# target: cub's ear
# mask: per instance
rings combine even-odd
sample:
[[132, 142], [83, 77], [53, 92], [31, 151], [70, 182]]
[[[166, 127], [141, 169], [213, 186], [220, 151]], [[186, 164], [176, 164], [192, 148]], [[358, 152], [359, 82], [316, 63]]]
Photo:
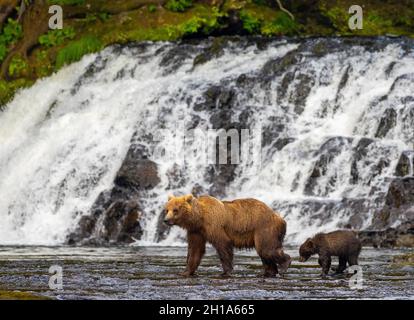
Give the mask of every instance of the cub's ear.
[[314, 247], [314, 243], [311, 238], [308, 238], [307, 243], [310, 248], [313, 248]]
[[173, 195], [168, 195], [168, 201], [172, 200], [174, 197]]
[[191, 203], [193, 199], [194, 198], [192, 194], [188, 194], [190, 195], [186, 195], [184, 199], [186, 200], [184, 201], [186, 201], [191, 204]]

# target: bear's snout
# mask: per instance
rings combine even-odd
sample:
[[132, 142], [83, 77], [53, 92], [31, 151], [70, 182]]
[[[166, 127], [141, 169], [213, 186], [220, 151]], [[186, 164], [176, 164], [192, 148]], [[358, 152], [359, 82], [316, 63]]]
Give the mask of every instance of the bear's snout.
[[164, 221], [163, 221], [166, 225], [171, 226], [175, 224], [169, 219], [164, 219]]

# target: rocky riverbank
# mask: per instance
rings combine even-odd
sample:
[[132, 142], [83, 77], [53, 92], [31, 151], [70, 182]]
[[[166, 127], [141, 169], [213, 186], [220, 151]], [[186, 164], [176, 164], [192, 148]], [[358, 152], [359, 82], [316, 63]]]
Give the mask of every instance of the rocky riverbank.
[[[235, 269], [232, 277], [228, 279], [221, 278], [219, 260], [214, 251], [209, 248], [201, 264], [198, 277], [190, 278], [183, 278], [177, 275], [185, 268], [186, 249], [178, 247], [128, 247], [106, 248], [28, 247], [0, 247], [0, 298], [27, 299], [157, 299], [165, 300], [174, 299], [412, 299], [414, 294], [414, 268], [412, 264], [399, 262], [406, 251], [397, 249], [392, 250], [363, 248], [360, 258], [362, 285], [361, 289], [351, 289], [350, 284], [350, 275], [329, 276], [326, 280], [321, 278], [317, 258], [313, 257], [306, 263], [298, 263], [298, 248], [288, 248], [287, 252], [291, 255], [294, 261], [283, 278], [263, 278], [261, 262], [254, 251], [237, 252], [235, 256]], [[50, 265], [60, 265], [63, 269], [63, 290], [54, 290], [49, 287]], [[338, 262], [334, 258], [333, 265]]]

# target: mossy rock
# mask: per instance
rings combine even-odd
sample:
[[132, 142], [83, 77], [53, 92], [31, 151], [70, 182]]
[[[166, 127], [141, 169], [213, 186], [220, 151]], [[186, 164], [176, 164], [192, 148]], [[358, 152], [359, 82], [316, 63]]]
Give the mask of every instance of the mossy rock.
[[12, 291], [0, 290], [0, 300], [51, 300], [51, 298], [45, 297], [32, 292], [14, 291]]
[[414, 254], [413, 252], [393, 257], [393, 264], [397, 265], [398, 266], [414, 266]]

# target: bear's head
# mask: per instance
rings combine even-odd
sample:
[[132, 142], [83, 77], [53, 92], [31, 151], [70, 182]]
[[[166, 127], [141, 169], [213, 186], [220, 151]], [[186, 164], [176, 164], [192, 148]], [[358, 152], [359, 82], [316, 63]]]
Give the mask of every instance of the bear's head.
[[317, 253], [315, 244], [311, 238], [308, 238], [300, 247], [299, 251], [300, 257], [299, 261], [302, 262], [304, 262], [308, 260], [313, 254]]
[[193, 202], [195, 199], [192, 194], [179, 197], [169, 196], [168, 201], [165, 208], [166, 215], [163, 222], [170, 226], [177, 225], [184, 228], [188, 228], [192, 223], [193, 209]]

